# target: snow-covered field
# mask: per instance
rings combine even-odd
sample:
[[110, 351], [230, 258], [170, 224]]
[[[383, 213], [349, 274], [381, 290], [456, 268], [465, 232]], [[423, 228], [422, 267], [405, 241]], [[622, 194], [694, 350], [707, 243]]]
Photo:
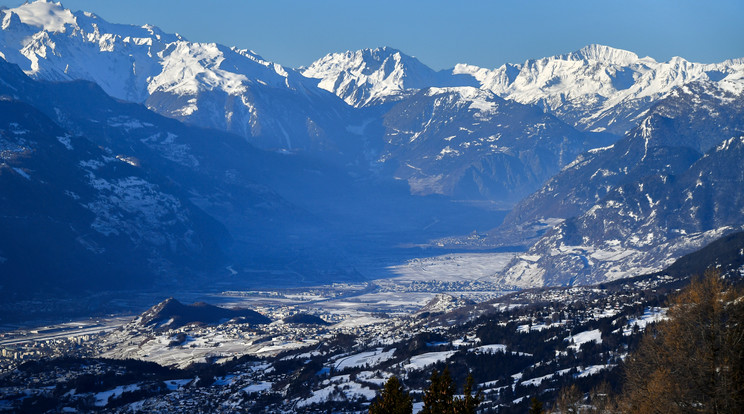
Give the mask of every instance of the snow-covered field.
[[452, 282], [467, 280], [478, 280], [487, 278], [501, 271], [515, 255], [515, 253], [457, 253], [424, 258], [417, 258], [409, 260], [404, 264], [388, 267], [397, 276], [387, 280], [396, 282], [429, 281]]
[[366, 366], [375, 366], [382, 362], [392, 358], [395, 351], [394, 349], [384, 352], [383, 353], [383, 348], [378, 348], [374, 351], [364, 352], [339, 359], [335, 364], [335, 368], [337, 371], [341, 371], [347, 368], [361, 367]]
[[312, 404], [320, 403], [328, 401], [342, 401], [360, 398], [367, 400], [373, 399], [376, 395], [376, 391], [360, 384], [354, 381], [351, 381], [349, 375], [340, 375], [323, 381], [324, 388], [313, 391], [310, 397], [297, 402], [295, 407], [300, 408], [308, 406]]
[[160, 365], [184, 368], [194, 363], [202, 363], [210, 360], [225, 361], [233, 357], [249, 354], [260, 355], [264, 356], [277, 354], [284, 351], [317, 345], [320, 339], [283, 339], [279, 337], [266, 341], [261, 341], [256, 337], [245, 335], [238, 331], [232, 330], [221, 331], [217, 329], [207, 327], [203, 329], [191, 331], [194, 336], [188, 335], [185, 341], [177, 344], [173, 343], [174, 336], [160, 335], [155, 336], [134, 334], [126, 330], [112, 333], [107, 339], [111, 349], [101, 354], [102, 357], [117, 358], [134, 358], [158, 363]]
[[[227, 292], [219, 298], [224, 301], [229, 298], [229, 303], [224, 304], [234, 307], [279, 306], [300, 306], [332, 314], [348, 321], [349, 326], [366, 324], [373, 313], [401, 314], [418, 311], [438, 294], [442, 293], [465, 298], [480, 302], [500, 296], [512, 290], [507, 286], [501, 286], [494, 280], [493, 275], [501, 271], [516, 253], [453, 253], [430, 257], [412, 258], [401, 264], [386, 267], [386, 272], [393, 273], [394, 277], [373, 279], [364, 284], [345, 287], [325, 286], [308, 288], [308, 292]], [[378, 318], [373, 318], [372, 323], [379, 322]], [[324, 294], [317, 293], [317, 290], [324, 290]]]
[[598, 329], [589, 331], [581, 332], [577, 334], [570, 336], [563, 340], [573, 343], [568, 347], [575, 349], [577, 352], [581, 346], [585, 343], [594, 341], [598, 344], [602, 344], [601, 331]]
[[377, 279], [370, 282], [379, 288], [374, 291], [338, 300], [331, 300], [324, 303], [323, 307], [327, 309], [335, 308], [340, 311], [353, 309], [360, 310], [394, 312], [408, 312], [417, 310], [425, 305], [439, 293], [444, 293], [459, 297], [466, 297], [480, 302], [503, 294], [504, 290], [492, 281], [492, 276], [502, 270], [516, 253], [456, 253], [436, 256], [410, 259], [402, 264], [387, 267], [387, 269], [396, 276], [389, 278]]
[[117, 397], [126, 392], [130, 392], [138, 390], [140, 388], [138, 384], [134, 384], [130, 385], [124, 386], [119, 386], [111, 390], [100, 392], [94, 395], [96, 400], [95, 405], [99, 407], [102, 407], [107, 405], [111, 397]]
[[442, 351], [440, 352], [431, 352], [418, 355], [414, 356], [410, 358], [410, 362], [403, 367], [408, 371], [415, 370], [420, 370], [437, 363], [446, 360], [456, 353], [456, 351]]
[[629, 320], [627, 325], [624, 329], [623, 334], [627, 336], [631, 334], [633, 330], [636, 326], [641, 330], [645, 330], [646, 326], [650, 323], [655, 323], [663, 320], [667, 318], [666, 314], [667, 308], [654, 307], [652, 308], [646, 308], [643, 313], [640, 317]]

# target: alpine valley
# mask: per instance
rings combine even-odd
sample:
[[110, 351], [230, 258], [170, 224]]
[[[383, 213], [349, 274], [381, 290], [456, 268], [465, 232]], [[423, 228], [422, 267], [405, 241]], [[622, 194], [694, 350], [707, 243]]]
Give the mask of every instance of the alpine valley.
[[489, 69], [463, 63], [439, 72], [391, 47], [328, 54], [305, 67], [291, 68], [266, 60], [255, 52], [213, 43], [196, 43], [153, 26], [114, 25], [89, 12], [68, 10], [59, 3], [38, 0], [0, 13], [0, 412], [367, 412], [378, 390], [393, 375], [403, 380], [419, 411], [431, 369], [449, 366], [458, 385], [471, 373], [488, 412], [526, 412], [532, 397], [555, 402], [562, 387], [576, 383], [586, 394], [602, 380], [617, 388], [624, 359], [637, 347], [646, 327], [666, 318], [668, 296], [689, 284], [692, 277], [713, 266], [733, 285], [742, 283], [744, 256], [744, 58], [715, 63], [695, 63], [676, 56], [666, 63], [603, 45], [589, 45], [577, 51]]

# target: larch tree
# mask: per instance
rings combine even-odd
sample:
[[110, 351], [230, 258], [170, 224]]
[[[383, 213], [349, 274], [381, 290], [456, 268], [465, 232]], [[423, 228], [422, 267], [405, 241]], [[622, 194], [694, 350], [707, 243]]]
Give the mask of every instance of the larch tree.
[[637, 351], [629, 356], [626, 362], [626, 381], [620, 406], [624, 412], [640, 413], [744, 413], [744, 295], [741, 290], [728, 286], [716, 271], [708, 271], [702, 280], [694, 280], [691, 285], [672, 299], [667, 320], [647, 331]]

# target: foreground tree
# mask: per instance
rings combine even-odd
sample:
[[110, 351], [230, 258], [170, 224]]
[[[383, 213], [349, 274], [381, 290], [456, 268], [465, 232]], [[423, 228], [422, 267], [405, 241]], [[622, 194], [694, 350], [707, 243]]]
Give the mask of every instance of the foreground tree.
[[543, 407], [543, 403], [536, 398], [537, 397], [532, 397], [531, 400], [529, 409], [528, 413], [531, 414], [543, 414], [544, 412]]
[[577, 414], [581, 405], [583, 399], [583, 395], [575, 384], [571, 384], [571, 385], [562, 389], [555, 403], [555, 406], [560, 413], [565, 414]]
[[424, 405], [421, 414], [450, 414], [454, 412], [454, 407], [453, 403], [454, 395], [454, 388], [448, 367], [445, 367], [441, 375], [435, 370], [430, 377], [431, 383], [429, 387], [425, 392], [423, 399]]
[[466, 379], [463, 391], [463, 398], [455, 397], [453, 406], [455, 414], [475, 414], [477, 408], [484, 399], [480, 390], [474, 395], [473, 394], [474, 379], [470, 373]]
[[412, 413], [412, 400], [408, 392], [406, 392], [397, 377], [392, 376], [385, 384], [383, 389], [371, 405], [369, 411], [370, 414], [408, 414]]
[[421, 412], [423, 414], [475, 414], [477, 408], [483, 400], [482, 394], [479, 390], [474, 396], [473, 391], [474, 381], [472, 375], [468, 375], [463, 390], [463, 397], [454, 397], [455, 388], [450, 375], [448, 367], [446, 367], [440, 376], [436, 370], [432, 373], [430, 387], [426, 390], [423, 398], [424, 406]]
[[589, 403], [591, 408], [588, 411], [588, 413], [615, 413], [619, 411], [617, 404], [616, 398], [609, 383], [603, 382], [592, 389], [589, 393]]
[[668, 314], [668, 319], [646, 333], [637, 352], [629, 356], [626, 365], [626, 382], [621, 402], [621, 409], [626, 412], [643, 413], [744, 413], [744, 297], [741, 290], [728, 287], [717, 272], [709, 271], [702, 280], [696, 280], [686, 289], [673, 299]]

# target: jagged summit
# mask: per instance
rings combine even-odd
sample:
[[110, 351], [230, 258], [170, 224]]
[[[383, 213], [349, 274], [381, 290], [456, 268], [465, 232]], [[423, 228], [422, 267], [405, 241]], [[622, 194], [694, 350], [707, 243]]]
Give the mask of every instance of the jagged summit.
[[398, 49], [387, 46], [383, 46], [375, 48], [366, 48], [355, 51], [348, 51], [339, 53], [330, 54], [326, 56], [343, 55], [346, 57], [352, 57], [356, 59], [360, 58], [368, 62], [371, 60], [378, 62], [383, 62], [392, 57], [395, 60], [409, 59], [418, 61], [415, 57], [406, 55]]
[[97, 31], [103, 33], [115, 33], [124, 36], [139, 38], [152, 37], [169, 42], [181, 40], [186, 40], [178, 34], [167, 34], [157, 27], [149, 24], [140, 26], [110, 23], [93, 13], [84, 11], [73, 11], [64, 7], [61, 3], [44, 0], [37, 0], [30, 3], [25, 3], [17, 7], [3, 10], [3, 30], [6, 30], [9, 24], [18, 23], [41, 30], [52, 33], [82, 32], [93, 33]]
[[356, 51], [349, 51], [329, 54], [318, 60], [312, 63], [309, 67], [301, 69], [305, 75], [309, 77], [321, 73], [324, 75], [331, 73], [337, 74], [345, 71], [349, 71], [357, 75], [363, 75], [370, 76], [381, 70], [389, 73], [393, 71], [402, 64], [412, 67], [417, 67], [424, 70], [431, 70], [414, 57], [406, 55], [399, 50], [391, 47], [384, 46], [372, 49], [370, 48], [361, 49]]
[[461, 75], [469, 75], [478, 80], [481, 88], [490, 90], [504, 98], [527, 104], [535, 104], [564, 121], [581, 129], [598, 132], [606, 131], [619, 136], [636, 126], [646, 110], [672, 90], [690, 82], [707, 79], [726, 85], [729, 90], [735, 90], [741, 85], [744, 67], [735, 60], [714, 64], [705, 64], [690, 62], [677, 56], [666, 62], [658, 62], [649, 57], [639, 58], [635, 53], [602, 45], [593, 44], [571, 53], [526, 61], [521, 64], [506, 64], [493, 70], [462, 64], [456, 66], [453, 73]]
[[[582, 60], [595, 61], [610, 64], [614, 64], [626, 66], [636, 63], [639, 59], [638, 55], [629, 51], [598, 44], [592, 44], [586, 46], [575, 52], [560, 56], [568, 60]], [[649, 60], [654, 61], [650, 58], [643, 58]]]
[[301, 71], [305, 77], [321, 79], [318, 86], [336, 94], [350, 105], [359, 107], [380, 103], [387, 100], [395, 100], [400, 98], [407, 90], [424, 88], [434, 82], [436, 77], [436, 72], [422, 63], [418, 59], [404, 54], [399, 50], [389, 47], [374, 48], [328, 54]]
[[716, 64], [705, 64], [690, 62], [677, 56], [666, 62], [658, 62], [650, 57], [641, 57], [630, 51], [598, 44], [590, 44], [574, 52], [525, 61], [520, 64], [505, 64], [493, 70], [463, 63], [450, 70], [436, 72], [416, 59], [392, 48], [387, 47], [330, 54], [301, 70], [303, 75], [320, 80], [318, 86], [337, 95], [353, 106], [360, 107], [401, 100], [419, 90], [431, 87], [471, 86], [490, 91], [503, 98], [542, 107], [545, 111], [582, 130], [622, 135], [637, 124], [645, 111], [656, 101], [675, 88], [695, 80], [706, 79], [726, 85], [728, 90], [742, 89], [744, 68], [739, 58]]
[[65, 25], [76, 25], [76, 21], [75, 17], [71, 11], [64, 8], [60, 2], [54, 2], [43, 0], [38, 0], [30, 3], [27, 2], [16, 8], [8, 9], [6, 13], [6, 18], [11, 18], [12, 15], [17, 16], [22, 23], [52, 32], [65, 32]]
[[97, 83], [106, 93], [119, 99], [143, 104], [159, 114], [201, 126], [232, 132], [244, 136], [253, 144], [267, 149], [290, 150], [307, 150], [311, 145], [336, 147], [318, 137], [344, 137], [346, 124], [333, 118], [347, 109], [342, 101], [316, 86], [317, 81], [308, 79], [292, 69], [267, 61], [251, 51], [210, 43], [189, 42], [178, 34], [169, 34], [152, 25], [137, 26], [111, 23], [91, 13], [66, 9], [59, 3], [37, 1], [12, 9], [0, 10], [0, 57], [19, 66], [28, 75], [35, 79], [55, 81], [86, 80]]
[[[109, 23], [92, 13], [67, 10], [59, 3], [37, 1], [1, 11], [0, 57], [19, 65], [28, 75], [41, 80], [88, 80], [97, 83], [109, 94], [117, 98], [144, 104], [160, 114], [202, 126], [234, 132], [267, 149], [298, 150], [314, 145], [326, 148], [338, 147], [338, 142], [319, 142], [318, 137], [337, 137], [345, 143], [347, 120], [332, 119], [334, 114], [349, 110], [326, 92], [335, 94], [352, 107], [366, 107], [400, 100], [428, 87], [470, 86], [490, 91], [503, 98], [534, 105], [579, 129], [621, 135], [633, 128], [650, 105], [675, 87], [703, 78], [727, 84], [729, 90], [740, 90], [744, 84], [744, 66], [739, 59], [706, 66], [675, 57], [668, 62], [658, 62], [621, 49], [593, 44], [571, 53], [527, 61], [521, 64], [507, 64], [492, 70], [461, 63], [451, 70], [436, 71], [392, 46], [329, 54], [307, 67], [295, 70], [265, 60], [253, 52], [214, 44], [190, 42], [176, 34], [168, 34], [151, 25], [135, 26]], [[272, 100], [279, 95], [287, 97], [281, 102]]]

